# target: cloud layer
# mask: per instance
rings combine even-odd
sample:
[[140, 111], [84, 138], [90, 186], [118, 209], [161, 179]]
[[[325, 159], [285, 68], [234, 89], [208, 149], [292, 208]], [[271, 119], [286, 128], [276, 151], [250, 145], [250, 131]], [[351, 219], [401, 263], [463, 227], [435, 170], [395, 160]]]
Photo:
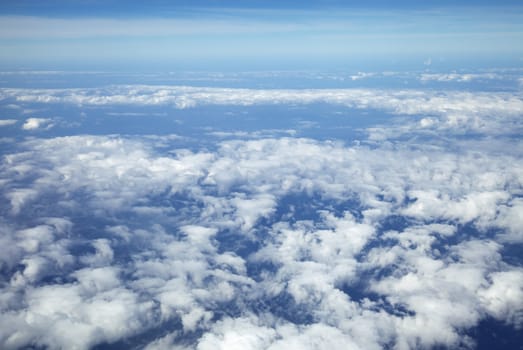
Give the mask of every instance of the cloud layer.
[[[0, 251], [0, 348], [88, 349], [100, 345], [114, 348], [263, 349], [376, 349], [475, 348], [477, 327], [488, 321], [518, 330], [523, 326], [523, 270], [519, 253], [523, 240], [523, 175], [522, 134], [523, 96], [515, 89], [499, 92], [398, 89], [254, 89], [142, 85], [116, 85], [99, 88], [54, 89], [0, 88], [0, 102], [19, 119], [5, 120], [4, 125], [20, 124], [23, 134], [5, 139], [0, 170], [0, 245], [10, 248]], [[214, 128], [214, 118], [197, 125], [204, 140], [192, 141], [193, 134], [157, 136], [88, 135], [56, 137], [68, 133], [63, 125], [80, 125], [80, 121], [60, 115], [70, 111], [93, 123], [121, 118], [147, 123], [147, 118], [169, 119], [171, 108], [191, 116], [215, 110], [226, 115], [237, 105], [247, 112], [233, 116], [236, 122], [250, 117], [250, 106], [272, 106], [279, 111], [307, 112], [295, 125], [279, 125], [269, 118], [253, 130]], [[349, 144], [338, 140], [303, 138], [299, 126], [340, 127], [340, 119], [385, 114], [384, 121], [365, 124], [367, 135]], [[497, 74], [428, 74], [419, 76], [422, 81], [464, 82], [498, 78]], [[314, 119], [306, 108], [319, 106], [333, 112]], [[57, 116], [52, 119], [26, 117], [36, 113]], [[371, 79], [369, 75], [359, 74], [346, 79]], [[52, 133], [44, 132], [58, 122]]]
[[105, 88], [79, 89], [0, 89], [0, 100], [16, 104], [69, 104], [79, 106], [104, 107], [109, 106], [166, 106], [178, 109], [193, 108], [199, 106], [232, 106], [316, 104], [324, 103], [363, 110], [381, 110], [397, 115], [411, 117], [410, 122], [402, 121], [401, 125], [384, 128], [379, 127], [369, 131], [375, 140], [422, 132], [429, 133], [442, 131], [457, 134], [471, 133], [496, 134], [518, 133], [522, 130], [519, 119], [523, 110], [523, 96], [518, 92], [477, 92], [421, 90], [339, 89], [240, 89], [203, 87], [167, 86], [119, 85]]
[[139, 338], [151, 349], [173, 346], [202, 349], [221, 348], [264, 349], [350, 348], [363, 349], [473, 346], [473, 340], [464, 334], [488, 316], [516, 327], [523, 324], [523, 269], [507, 260], [502, 251], [523, 241], [520, 216], [523, 163], [520, 154], [502, 153], [473, 141], [456, 141], [459, 152], [442, 147], [401, 143], [350, 147], [338, 142], [295, 138], [225, 141], [212, 150], [158, 149], [153, 145], [169, 141], [158, 137], [80, 136], [27, 140], [5, 158], [0, 171], [3, 198], [2, 246], [13, 247], [0, 253], [2, 284], [1, 348], [12, 349], [28, 345], [78, 349]]

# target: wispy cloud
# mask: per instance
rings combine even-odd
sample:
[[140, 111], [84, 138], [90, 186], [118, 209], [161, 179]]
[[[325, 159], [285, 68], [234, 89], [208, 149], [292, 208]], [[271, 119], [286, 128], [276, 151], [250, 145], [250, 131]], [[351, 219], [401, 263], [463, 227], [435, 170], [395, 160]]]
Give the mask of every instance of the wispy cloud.
[[422, 81], [427, 81], [450, 82], [454, 81], [459, 82], [471, 82], [477, 80], [501, 80], [506, 78], [500, 74], [492, 73], [424, 73], [426, 74], [421, 74], [420, 79]]
[[3, 126], [8, 126], [16, 124], [18, 121], [14, 119], [0, 119], [0, 127]]

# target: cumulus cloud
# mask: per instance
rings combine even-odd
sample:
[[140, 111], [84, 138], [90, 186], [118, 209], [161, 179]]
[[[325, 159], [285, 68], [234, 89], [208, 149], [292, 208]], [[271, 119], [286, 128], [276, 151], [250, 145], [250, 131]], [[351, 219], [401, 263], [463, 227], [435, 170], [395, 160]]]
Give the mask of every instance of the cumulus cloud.
[[28, 118], [22, 126], [22, 129], [27, 130], [48, 129], [52, 128], [53, 126], [52, 121], [51, 119], [39, 118]]
[[522, 268], [509, 271], [503, 271], [495, 273], [491, 276], [493, 283], [487, 288], [480, 291], [480, 298], [486, 306], [488, 312], [496, 318], [504, 320], [516, 325], [519, 329], [523, 324], [523, 313], [521, 309], [523, 294], [523, 281]]
[[[72, 347], [83, 348], [143, 336], [151, 349], [164, 347], [280, 349], [348, 346], [355, 349], [377, 349], [392, 346], [402, 349], [437, 346], [468, 347], [474, 342], [463, 334], [488, 315], [514, 325], [521, 325], [523, 269], [503, 260], [502, 249], [520, 238], [517, 217], [523, 165], [519, 153], [500, 154], [483, 144], [470, 144], [458, 152], [431, 145], [395, 144], [350, 147], [339, 142], [292, 138], [271, 138], [222, 141], [215, 149], [162, 151], [170, 138], [99, 136], [78, 136], [27, 140], [5, 158], [0, 173], [4, 186], [2, 195], [9, 200], [1, 241], [14, 248], [0, 253], [4, 286], [1, 302], [2, 348], [17, 348], [32, 344], [58, 348]], [[26, 218], [36, 215], [37, 222], [30, 226]], [[505, 230], [492, 235], [492, 228]], [[147, 334], [162, 334], [159, 340]]]
[[[0, 348], [40, 347], [88, 349], [100, 344], [122, 347], [135, 343], [150, 349], [176, 348], [309, 349], [326, 348], [363, 349], [474, 348], [473, 328], [488, 318], [515, 328], [523, 324], [523, 270], [512, 254], [521, 245], [523, 166], [519, 136], [523, 103], [520, 93], [416, 90], [331, 89], [277, 90], [134, 85], [89, 89], [0, 89], [1, 99], [8, 104], [57, 103], [84, 106], [165, 106], [189, 108], [205, 105], [306, 104], [325, 103], [357, 109], [378, 109], [405, 117], [395, 123], [369, 129], [369, 138], [349, 145], [340, 141], [297, 138], [292, 130], [267, 129], [251, 132], [211, 133], [218, 138], [202, 147], [180, 148], [181, 136], [77, 136], [24, 139], [5, 151], [0, 165], [1, 202], [0, 245], [11, 248], [0, 251]], [[52, 126], [52, 120], [28, 118], [38, 129]], [[465, 132], [475, 132], [476, 138], [462, 138]]]
[[523, 212], [523, 200], [519, 198], [514, 198], [505, 205], [500, 207], [500, 213], [496, 219], [498, 226], [505, 228], [504, 232], [500, 234], [500, 238], [508, 242], [520, 243], [523, 242], [523, 232], [520, 227], [523, 227], [523, 216], [519, 215]]

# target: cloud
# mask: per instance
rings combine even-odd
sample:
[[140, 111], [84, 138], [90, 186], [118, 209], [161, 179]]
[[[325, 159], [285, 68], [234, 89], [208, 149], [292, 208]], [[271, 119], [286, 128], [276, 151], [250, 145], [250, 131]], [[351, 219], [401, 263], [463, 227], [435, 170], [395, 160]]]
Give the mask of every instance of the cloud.
[[119, 288], [111, 288], [108, 284], [107, 289], [97, 290], [96, 294], [90, 295], [92, 291], [81, 285], [55, 285], [45, 286], [28, 292], [27, 299], [28, 307], [24, 318], [29, 321], [29, 325], [19, 321], [19, 327], [5, 344], [9, 348], [19, 346], [15, 340], [24, 337], [28, 338], [27, 330], [31, 329], [32, 336], [39, 335], [36, 339], [32, 339], [33, 343], [51, 346], [58, 348], [73, 348], [86, 349], [103, 340], [112, 342], [143, 327], [153, 303], [139, 301], [133, 293], [127, 290]]
[[308, 104], [325, 103], [342, 106], [351, 109], [376, 109], [411, 118], [410, 122], [384, 127], [378, 126], [369, 130], [371, 140], [381, 140], [419, 132], [429, 133], [450, 132], [457, 134], [472, 133], [495, 134], [517, 132], [521, 127], [518, 121], [523, 109], [523, 100], [519, 93], [499, 92], [476, 92], [417, 90], [345, 89], [240, 89], [205, 87], [124, 85], [100, 89], [59, 89], [49, 90], [27, 89], [0, 89], [2, 99], [14, 100], [18, 103], [27, 104], [37, 103], [68, 104], [99, 107], [124, 105], [145, 106], [168, 106], [178, 109], [192, 108], [208, 105], [219, 105], [242, 106], [284, 104]]
[[39, 118], [28, 118], [24, 124], [22, 125], [22, 129], [27, 130], [48, 129], [52, 128], [53, 126], [52, 121], [51, 119]]
[[196, 349], [200, 350], [213, 349], [269, 349], [273, 350], [280, 349], [314, 349], [328, 347], [334, 349], [361, 349], [349, 335], [345, 334], [336, 328], [321, 324], [312, 325], [299, 328], [291, 324], [278, 325], [275, 330], [272, 325], [266, 325], [264, 321], [252, 316], [243, 318], [233, 319], [228, 318], [216, 324], [212, 331], [204, 335], [197, 345]]
[[523, 324], [523, 314], [521, 311], [523, 292], [523, 276], [520, 269], [517, 270], [498, 272], [491, 276], [493, 283], [487, 288], [481, 290], [480, 297], [486, 305], [487, 309], [491, 315], [498, 319], [502, 319], [514, 324], [520, 328]]
[[1, 119], [0, 122], [0, 127], [4, 126], [8, 126], [16, 124], [18, 121], [14, 119]]
[[268, 129], [264, 130], [260, 130], [252, 132], [238, 131], [231, 132], [221, 131], [216, 131], [208, 132], [207, 134], [215, 137], [227, 139], [227, 138], [234, 139], [240, 138], [244, 139], [251, 138], [267, 138], [279, 136], [293, 136], [296, 134], [296, 130], [290, 129], [285, 130], [279, 129]]
[[500, 74], [494, 73], [425, 73], [420, 75], [420, 81], [425, 82], [433, 81], [442, 82], [470, 82], [478, 80], [499, 80], [506, 79], [506, 76]]
[[[23, 139], [4, 152], [0, 169], [1, 198], [0, 244], [11, 248], [0, 252], [0, 328], [0, 347], [10, 349], [29, 346], [86, 349], [102, 344], [121, 348], [133, 343], [148, 348], [232, 348], [269, 349], [346, 348], [357, 349], [474, 348], [473, 330], [486, 318], [516, 328], [523, 324], [523, 270], [513, 253], [522, 241], [520, 213], [523, 163], [518, 133], [523, 103], [519, 92], [475, 92], [423, 90], [351, 89], [233, 89], [202, 87], [122, 85], [91, 89], [0, 89], [2, 101], [22, 105], [55, 103], [104, 108], [121, 105], [184, 108], [219, 105], [305, 104], [326, 103], [350, 109], [377, 109], [399, 116], [393, 123], [368, 129], [369, 138], [348, 145], [340, 141], [297, 138], [292, 130], [269, 129], [252, 132], [212, 133], [216, 137], [201, 147], [180, 148], [181, 136], [76, 136]], [[53, 125], [46, 119], [39, 127]]]
[[376, 75], [375, 73], [363, 72], [358, 72], [357, 74], [349, 76], [352, 81], [361, 80], [359, 79], [364, 79], [375, 76]]
[[[105, 89], [60, 89], [48, 90], [26, 89], [2, 89], [2, 98], [13, 98], [20, 102], [43, 103], [65, 103], [83, 105], [171, 105], [177, 108], [188, 108], [203, 104], [216, 105], [243, 105], [301, 103], [306, 104], [322, 102], [357, 108], [380, 108], [403, 114], [439, 114], [455, 111], [487, 113], [495, 110], [507, 113], [520, 112], [522, 103], [520, 96], [511, 93], [457, 92], [412, 90], [334, 89], [319, 89], [287, 90], [275, 89], [270, 90], [256, 89], [168, 86], [123, 85]], [[480, 102], [483, 108], [478, 109]], [[419, 105], [422, 100], [426, 104]], [[496, 103], [503, 100], [504, 104]]]
[[[11, 205], [11, 212], [15, 214], [19, 213], [22, 207], [26, 205], [30, 201], [36, 198], [38, 194], [35, 190], [29, 189], [15, 189], [10, 191], [4, 194], [9, 200]], [[9, 182], [9, 179], [5, 179], [6, 182]]]
[[[0, 253], [3, 284], [0, 323], [4, 332], [0, 339], [3, 348], [17, 348], [29, 345], [84, 348], [142, 337], [151, 348], [172, 347], [306, 348], [346, 346], [362, 349], [472, 346], [472, 339], [464, 335], [488, 315], [516, 326], [521, 323], [522, 268], [503, 258], [502, 250], [520, 238], [517, 219], [522, 161], [519, 152], [500, 152], [491, 143], [457, 142], [448, 147], [403, 142], [348, 146], [340, 142], [295, 138], [265, 138], [250, 140], [226, 140], [207, 150], [173, 149], [169, 146], [177, 137], [85, 136], [26, 140], [5, 156], [0, 172], [5, 201], [2, 242], [13, 248]], [[505, 150], [511, 142], [500, 138], [498, 147]]]
[[505, 206], [500, 206], [500, 213], [497, 218], [497, 222], [499, 226], [505, 228], [504, 232], [499, 235], [501, 239], [508, 242], [519, 243], [523, 242], [523, 233], [520, 229], [523, 224], [523, 218], [520, 214], [523, 209], [523, 200], [519, 198], [514, 198], [508, 202]]

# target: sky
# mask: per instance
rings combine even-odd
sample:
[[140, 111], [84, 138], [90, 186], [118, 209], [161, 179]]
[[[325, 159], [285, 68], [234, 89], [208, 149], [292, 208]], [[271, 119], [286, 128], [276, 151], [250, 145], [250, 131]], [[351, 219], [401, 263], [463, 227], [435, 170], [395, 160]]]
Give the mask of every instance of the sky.
[[523, 38], [523, 7], [516, 1], [424, 1], [401, 1], [392, 3], [387, 1], [353, 2], [331, 1], [178, 1], [126, 2], [114, 1], [3, 1], [0, 7], [0, 67], [20, 69], [32, 68], [111, 69], [138, 68], [142, 70], [173, 69], [222, 70], [245, 69], [347, 69], [424, 67], [429, 64], [435, 67], [461, 67], [473, 64], [481, 66], [518, 66], [523, 58]]

